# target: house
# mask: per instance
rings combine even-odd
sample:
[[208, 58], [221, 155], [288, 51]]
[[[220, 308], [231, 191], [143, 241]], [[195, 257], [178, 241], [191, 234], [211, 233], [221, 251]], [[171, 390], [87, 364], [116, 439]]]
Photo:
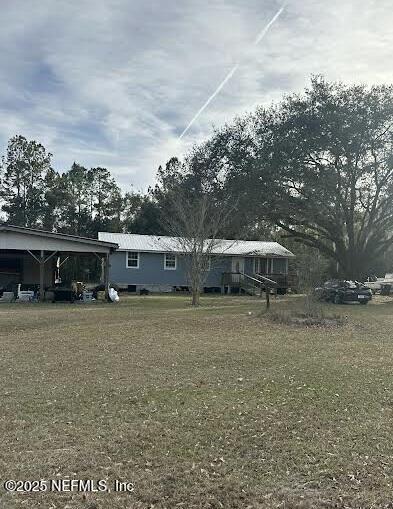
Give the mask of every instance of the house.
[[[181, 252], [179, 240], [175, 237], [99, 232], [99, 240], [117, 244], [119, 248], [111, 254], [109, 273], [110, 281], [117, 284], [120, 288], [134, 293], [144, 289], [153, 292], [169, 292], [182, 289], [188, 289], [187, 272], [187, 255]], [[219, 240], [216, 244], [210, 260], [209, 268], [204, 287], [204, 291], [220, 291], [224, 293], [247, 291], [247, 286], [258, 286], [253, 279], [259, 275], [266, 276], [277, 282], [280, 292], [285, 293], [290, 284], [288, 277], [288, 262], [290, 258], [294, 258], [294, 254], [278, 243], [274, 242], [231, 240]]]
[[[55, 277], [55, 265], [56, 261], [63, 263], [68, 259], [74, 257], [87, 257], [98, 258], [102, 261], [103, 275], [103, 281], [108, 281], [109, 255], [117, 248], [117, 244], [73, 235], [49, 232], [43, 230], [3, 224], [0, 228], [0, 288], [4, 289], [16, 287], [19, 283], [30, 287], [45, 288], [53, 286]], [[41, 298], [45, 298], [45, 294], [41, 293]]]

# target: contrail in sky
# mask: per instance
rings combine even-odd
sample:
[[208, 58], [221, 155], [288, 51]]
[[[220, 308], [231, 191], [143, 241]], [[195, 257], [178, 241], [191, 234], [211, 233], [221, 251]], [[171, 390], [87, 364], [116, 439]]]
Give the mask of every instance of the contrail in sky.
[[[218, 95], [221, 90], [225, 85], [232, 77], [240, 66], [240, 63], [237, 63], [229, 72], [211, 96], [207, 100], [194, 116], [187, 126], [179, 136], [179, 141], [184, 136], [193, 124], [207, 107], [214, 98]], [[261, 31], [257, 36], [254, 42], [254, 46], [258, 45], [281, 14], [285, 8], [285, 3], [269, 22]]]

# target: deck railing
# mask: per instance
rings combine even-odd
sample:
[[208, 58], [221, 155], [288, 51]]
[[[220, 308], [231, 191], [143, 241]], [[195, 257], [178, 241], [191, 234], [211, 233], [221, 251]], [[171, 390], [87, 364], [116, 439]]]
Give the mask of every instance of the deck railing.
[[222, 286], [231, 286], [235, 287], [240, 286], [244, 275], [258, 280], [259, 276], [261, 279], [261, 283], [263, 283], [263, 278], [271, 280], [276, 283], [278, 287], [287, 288], [289, 280], [287, 274], [259, 274], [255, 273], [251, 274], [246, 274], [239, 272], [224, 272], [222, 275]]

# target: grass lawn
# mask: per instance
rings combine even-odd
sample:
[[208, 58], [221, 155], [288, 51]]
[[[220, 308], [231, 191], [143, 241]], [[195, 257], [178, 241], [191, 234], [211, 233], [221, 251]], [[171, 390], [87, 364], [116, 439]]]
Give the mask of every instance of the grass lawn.
[[[102, 509], [113, 508], [231, 508], [392, 507], [393, 454], [393, 299], [378, 297], [369, 305], [330, 306], [348, 316], [345, 326], [334, 328], [302, 328], [273, 323], [258, 314], [263, 304], [257, 299], [246, 297], [204, 297], [200, 309], [190, 309], [188, 297], [124, 297], [119, 305], [102, 304], [82, 305], [59, 304], [5, 305], [0, 306], [0, 379], [1, 401], [0, 424], [0, 479], [107, 479], [110, 488], [115, 479], [134, 483], [134, 493], [7, 493], [0, 485], [0, 508]], [[302, 297], [288, 297], [272, 302], [273, 310], [301, 302]]]

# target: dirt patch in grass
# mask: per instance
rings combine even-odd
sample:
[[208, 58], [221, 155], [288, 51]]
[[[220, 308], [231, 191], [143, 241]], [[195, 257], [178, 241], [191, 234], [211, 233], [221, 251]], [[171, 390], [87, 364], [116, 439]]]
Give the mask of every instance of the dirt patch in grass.
[[332, 312], [332, 307], [317, 300], [312, 296], [304, 296], [300, 298], [291, 300], [287, 299], [283, 305], [275, 306], [271, 309], [262, 311], [261, 316], [265, 319], [271, 322], [284, 325], [300, 327], [341, 327], [347, 323], [348, 317], [341, 314], [336, 311]]
[[340, 315], [326, 315], [310, 314], [304, 313], [299, 310], [292, 310], [290, 311], [276, 311], [265, 313], [263, 316], [269, 321], [290, 326], [305, 327], [337, 327], [345, 325], [347, 320]]
[[[0, 458], [0, 479], [106, 479], [111, 486], [115, 479], [134, 482], [134, 493], [59, 493], [7, 494], [0, 486], [0, 507], [6, 509], [47, 509], [223, 508], [390, 507], [393, 469], [393, 444], [391, 437], [393, 410], [393, 306], [389, 303], [345, 308], [349, 325], [339, 328], [301, 328], [260, 320], [261, 300], [245, 297], [208, 297], [198, 311], [190, 308], [187, 297], [124, 298], [118, 306], [99, 304], [93, 308], [65, 305], [0, 307], [0, 377], [1, 399], [0, 428], [2, 443]], [[272, 311], [294, 305], [300, 298], [272, 300]]]

